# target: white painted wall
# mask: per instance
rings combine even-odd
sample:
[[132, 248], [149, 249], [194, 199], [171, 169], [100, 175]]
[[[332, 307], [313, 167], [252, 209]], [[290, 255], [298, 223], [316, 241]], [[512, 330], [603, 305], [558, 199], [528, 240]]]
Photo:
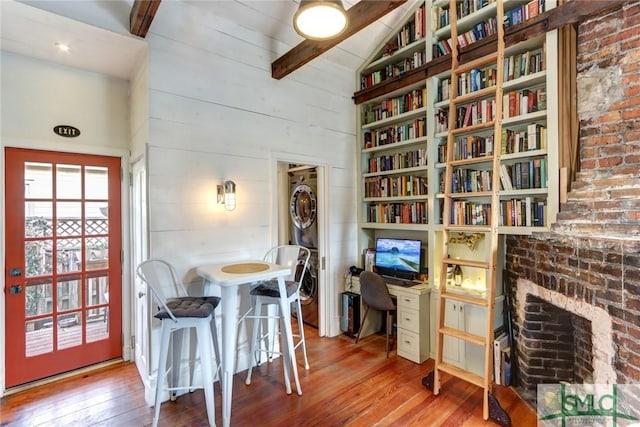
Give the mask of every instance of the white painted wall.
[[[130, 140], [129, 131], [129, 81], [66, 67], [2, 51], [0, 55], [1, 71], [0, 80], [1, 106], [0, 203], [0, 221], [2, 225], [0, 257], [0, 270], [5, 271], [4, 263], [6, 250], [4, 239], [6, 206], [4, 202], [4, 146], [106, 155], [120, 157], [126, 170]], [[128, 228], [128, 187], [123, 184], [122, 191], [124, 240], [123, 244], [126, 254], [128, 250], [127, 232]], [[71, 139], [58, 136], [53, 133], [53, 127], [60, 124], [76, 126], [81, 132], [79, 137]], [[0, 341], [0, 396], [4, 390], [5, 352], [5, 339]], [[124, 276], [123, 281], [123, 304], [130, 305], [129, 276]], [[5, 316], [0, 315], [0, 336], [5, 337]], [[0, 313], [5, 313], [5, 293], [0, 292]], [[123, 318], [123, 330], [130, 330], [129, 317]], [[4, 274], [0, 278], [1, 288], [5, 289]], [[124, 346], [124, 357], [128, 358], [128, 347]]]
[[[73, 146], [98, 147], [116, 149], [127, 149], [129, 145], [129, 110], [128, 81], [109, 77], [98, 73], [86, 72], [2, 51], [2, 133], [3, 143], [28, 140], [34, 143], [40, 143], [47, 149], [56, 149], [68, 143]], [[81, 130], [80, 137], [69, 139], [55, 135], [51, 129], [58, 124], [72, 125]]]
[[[148, 149], [151, 256], [170, 259], [184, 278], [193, 278], [193, 268], [199, 264], [261, 257], [272, 244], [276, 191], [275, 162], [303, 158], [309, 163], [327, 166], [327, 261], [331, 316], [328, 335], [338, 335], [338, 294], [342, 289], [343, 272], [356, 260], [355, 147], [355, 107], [351, 97], [354, 91], [354, 70], [337, 67], [318, 58], [280, 81], [271, 78], [271, 62], [291, 48], [189, 3], [162, 2], [147, 39], [149, 46], [149, 145]], [[225, 179], [233, 179], [237, 186], [237, 209], [229, 213], [215, 203], [216, 186]]]

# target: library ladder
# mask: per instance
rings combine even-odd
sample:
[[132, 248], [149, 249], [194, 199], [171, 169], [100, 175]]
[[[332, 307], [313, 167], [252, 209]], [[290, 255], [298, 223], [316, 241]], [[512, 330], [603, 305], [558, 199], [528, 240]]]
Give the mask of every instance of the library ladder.
[[[497, 51], [466, 63], [460, 63], [457, 21], [456, 0], [450, 0], [452, 61], [445, 176], [442, 243], [442, 263], [440, 271], [440, 289], [437, 312], [436, 337], [436, 355], [433, 376], [429, 374], [423, 381], [427, 387], [432, 386], [434, 394], [440, 394], [442, 373], [447, 373], [483, 388], [483, 419], [491, 418], [504, 425], [510, 425], [510, 419], [492, 395], [493, 381], [493, 351], [495, 298], [496, 292], [498, 252], [499, 188], [499, 162], [503, 91], [504, 28], [502, 24], [504, 13], [502, 1], [495, 1], [497, 29]], [[443, 360], [443, 348], [445, 335], [481, 346], [484, 351], [484, 365], [483, 376]], [[445, 309], [447, 300], [453, 300], [461, 304], [478, 306], [484, 308], [486, 327], [484, 336], [469, 333], [460, 328], [445, 326]], [[455, 168], [480, 162], [491, 163], [491, 191], [483, 191], [476, 193], [463, 193], [455, 193], [452, 184]], [[486, 131], [493, 127], [494, 142], [492, 153], [486, 153], [485, 158], [464, 159], [454, 158], [454, 143], [458, 135]], [[447, 282], [447, 269], [456, 266], [478, 269], [484, 272], [486, 282], [486, 298], [452, 291], [452, 284]], [[489, 252], [483, 259], [461, 259], [450, 257], [449, 239], [459, 233], [483, 233]], [[496, 85], [460, 95], [458, 88], [460, 75], [486, 67], [496, 64]], [[462, 124], [457, 120], [458, 108], [464, 105], [471, 109], [471, 103], [493, 97], [495, 101], [494, 114], [481, 122], [469, 124], [462, 117]], [[486, 201], [490, 200], [490, 216], [478, 224], [451, 210], [456, 198], [464, 200], [482, 200], [486, 203], [469, 202], [474, 205], [487, 207]]]

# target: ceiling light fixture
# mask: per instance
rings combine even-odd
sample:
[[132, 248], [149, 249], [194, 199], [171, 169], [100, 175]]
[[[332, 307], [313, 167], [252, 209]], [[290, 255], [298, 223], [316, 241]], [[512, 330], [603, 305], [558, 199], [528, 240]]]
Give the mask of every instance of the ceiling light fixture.
[[315, 40], [324, 40], [341, 34], [347, 27], [348, 22], [346, 13], [341, 0], [301, 0], [299, 7], [294, 16], [294, 27], [297, 33], [308, 39]]
[[63, 43], [58, 42], [54, 44], [60, 51], [64, 52], [68, 52], [70, 51], [70, 47], [67, 45]]

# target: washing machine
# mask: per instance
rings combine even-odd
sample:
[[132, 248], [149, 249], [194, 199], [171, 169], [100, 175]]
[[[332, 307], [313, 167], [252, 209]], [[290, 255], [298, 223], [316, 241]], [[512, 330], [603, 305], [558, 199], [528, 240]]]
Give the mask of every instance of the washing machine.
[[[300, 291], [302, 314], [305, 323], [314, 327], [318, 328], [318, 260], [317, 201], [316, 197], [317, 181], [317, 173], [315, 168], [310, 168], [289, 173], [290, 179], [289, 218], [292, 243], [309, 248], [311, 253]], [[300, 277], [303, 266], [299, 265], [296, 275], [296, 279]]]
[[[317, 328], [319, 323], [318, 318], [318, 253], [316, 249], [310, 249], [310, 257], [307, 269], [300, 288], [300, 299], [303, 319], [304, 323]], [[303, 263], [301, 263], [296, 272], [296, 279], [299, 278], [303, 268]], [[297, 314], [297, 307], [292, 304], [292, 312]]]
[[317, 217], [317, 201], [316, 197], [317, 181], [317, 173], [315, 168], [293, 172], [289, 172], [290, 178], [290, 188], [289, 209], [291, 228], [291, 237], [294, 244], [300, 245], [309, 248], [318, 248]]

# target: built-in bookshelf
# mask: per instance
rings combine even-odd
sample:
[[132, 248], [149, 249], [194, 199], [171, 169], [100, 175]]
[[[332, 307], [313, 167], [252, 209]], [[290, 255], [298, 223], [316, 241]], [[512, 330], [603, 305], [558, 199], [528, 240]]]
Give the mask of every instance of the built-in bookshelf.
[[373, 58], [359, 73], [360, 89], [369, 88], [388, 80], [398, 77], [409, 71], [424, 65], [428, 60], [425, 48], [425, 40], [427, 32], [426, 23], [426, 6], [423, 2], [422, 5], [415, 8], [407, 18], [404, 24], [391, 38], [386, 41]]
[[404, 227], [410, 229], [428, 224], [427, 203], [429, 193], [428, 178], [428, 143], [426, 114], [427, 90], [423, 83], [416, 87], [404, 88], [397, 93], [391, 93], [381, 99], [372, 100], [360, 107], [361, 120], [360, 167], [362, 203], [360, 223], [363, 228], [383, 228], [388, 224], [396, 229]]
[[[486, 237], [497, 228], [497, 240], [504, 243], [504, 234], [526, 234], [548, 230], [558, 209], [557, 98], [557, 44], [555, 32], [530, 38], [517, 44], [506, 46], [500, 60], [475, 60], [459, 64], [455, 70], [435, 67], [437, 73], [417, 82], [413, 73], [402, 86], [404, 74], [427, 63], [442, 64], [455, 48], [465, 59], [477, 47], [497, 42], [497, 2], [474, 0], [429, 0], [415, 3], [356, 74], [357, 123], [358, 245], [361, 254], [373, 246], [376, 237], [416, 238], [422, 240], [430, 285], [439, 286], [443, 264], [460, 257], [471, 261], [463, 266], [464, 282], [486, 292], [488, 282], [500, 283], [500, 267], [496, 279], [479, 266], [496, 239]], [[504, 25], [510, 29], [556, 5], [554, 0], [503, 0]], [[460, 242], [483, 233], [474, 249]], [[444, 249], [445, 236], [455, 242]], [[451, 19], [457, 15], [453, 33]]]
[[502, 130], [499, 143], [500, 157], [500, 211], [499, 232], [503, 234], [526, 234], [536, 231], [548, 229], [558, 210], [558, 162], [557, 143], [548, 143], [558, 139], [557, 110], [557, 66], [555, 33], [549, 33], [510, 47], [506, 49], [503, 64], [503, 107]]
[[[358, 106], [359, 122], [358, 140], [359, 166], [359, 228], [362, 233], [359, 246], [362, 252], [373, 245], [376, 236], [387, 233], [404, 233], [427, 229], [429, 219], [428, 208], [429, 190], [428, 173], [430, 162], [428, 146], [429, 134], [427, 107], [430, 101], [425, 80], [389, 91]], [[426, 48], [430, 30], [427, 26], [427, 4], [423, 1], [415, 3], [406, 13], [400, 24], [382, 44], [360, 70], [357, 77], [360, 89], [368, 89], [392, 79], [400, 79], [405, 73], [423, 65], [431, 59]]]

